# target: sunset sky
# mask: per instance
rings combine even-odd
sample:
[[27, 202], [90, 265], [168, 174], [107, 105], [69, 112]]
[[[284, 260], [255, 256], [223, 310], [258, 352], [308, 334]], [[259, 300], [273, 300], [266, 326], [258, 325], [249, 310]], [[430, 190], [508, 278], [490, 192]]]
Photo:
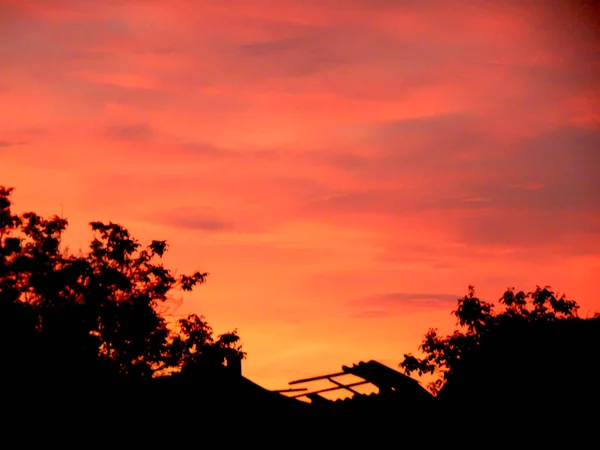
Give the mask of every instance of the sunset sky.
[[428, 327], [449, 331], [455, 324], [450, 312], [471, 283], [483, 300], [496, 301], [508, 285], [527, 291], [546, 284], [580, 302], [582, 317], [600, 310], [600, 219], [600, 31], [590, 1], [471, 0], [0, 0], [0, 185], [14, 188], [15, 210], [64, 215], [71, 223], [65, 240], [74, 249], [85, 247], [91, 238], [88, 223], [95, 220], [119, 222], [143, 243], [162, 238], [171, 244], [166, 263], [183, 274], [197, 269], [211, 273], [207, 283], [188, 296], [174, 314], [203, 313], [218, 334], [238, 327], [248, 353], [243, 375], [268, 388], [285, 388], [289, 380], [338, 371], [341, 365], [374, 358], [395, 368], [406, 352], [415, 351]]

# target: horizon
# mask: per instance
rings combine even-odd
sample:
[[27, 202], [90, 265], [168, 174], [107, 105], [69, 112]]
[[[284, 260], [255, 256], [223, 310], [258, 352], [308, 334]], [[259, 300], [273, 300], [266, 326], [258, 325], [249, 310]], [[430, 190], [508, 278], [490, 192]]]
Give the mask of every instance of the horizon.
[[528, 291], [547, 284], [580, 304], [583, 318], [600, 310], [595, 284], [600, 268], [600, 78], [600, 32], [591, 1], [541, 3], [531, 0], [494, 2], [429, 0], [411, 5], [396, 1], [304, 0], [205, 2], [99, 2], [59, 0], [26, 3], [16, 0], [0, 0], [0, 101], [7, 106], [0, 111], [0, 185], [14, 188], [14, 210], [64, 216], [70, 222], [64, 241], [72, 249], [86, 248], [91, 236], [89, 221], [118, 222], [143, 244], [155, 238], [169, 243], [164, 265], [182, 274], [196, 269], [210, 273], [206, 284], [185, 295], [175, 314], [203, 314], [217, 334], [237, 328], [249, 357], [243, 362], [243, 375], [267, 389], [284, 389], [291, 380], [336, 372], [341, 366], [374, 359], [397, 370], [404, 353], [415, 352], [430, 326], [446, 333], [454, 328], [453, 307], [473, 284], [480, 299], [496, 303], [507, 287]]

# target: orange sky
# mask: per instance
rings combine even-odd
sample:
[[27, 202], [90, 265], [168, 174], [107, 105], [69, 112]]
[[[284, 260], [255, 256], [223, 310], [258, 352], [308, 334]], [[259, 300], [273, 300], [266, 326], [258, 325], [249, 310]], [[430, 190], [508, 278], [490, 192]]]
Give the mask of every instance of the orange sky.
[[85, 246], [91, 237], [87, 223], [93, 220], [113, 221], [126, 225], [139, 240], [166, 239], [171, 245], [167, 264], [183, 273], [197, 269], [210, 272], [209, 282], [187, 297], [175, 314], [204, 313], [218, 333], [238, 327], [249, 356], [243, 374], [268, 388], [286, 388], [288, 380], [338, 371], [341, 365], [374, 358], [395, 367], [404, 353], [415, 350], [429, 325], [448, 330], [454, 323], [449, 313], [471, 283], [485, 300], [497, 300], [508, 285], [527, 290], [546, 283], [580, 302], [582, 316], [600, 310], [594, 279], [600, 274], [600, 32], [589, 1], [447, 0], [408, 2], [389, 0], [0, 0], [0, 184], [15, 187], [15, 207], [45, 214], [61, 213], [71, 221], [67, 241], [74, 247]]

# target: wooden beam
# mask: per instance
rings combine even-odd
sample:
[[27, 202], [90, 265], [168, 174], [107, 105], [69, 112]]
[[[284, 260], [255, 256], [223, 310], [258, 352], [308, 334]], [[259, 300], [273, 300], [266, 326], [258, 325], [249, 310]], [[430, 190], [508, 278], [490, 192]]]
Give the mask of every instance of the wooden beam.
[[367, 384], [370, 382], [366, 381], [361, 381], [363, 382], [357, 382], [346, 385], [339, 386], [328, 388], [323, 389], [309, 393], [302, 394], [298, 394], [290, 397], [291, 398], [295, 398], [300, 397], [307, 396], [311, 394], [316, 394], [320, 393], [333, 391], [341, 389], [347, 389], [351, 387]]
[[309, 389], [305, 388], [287, 388], [289, 389], [273, 390], [270, 392], [280, 393], [295, 392], [306, 391]]
[[332, 383], [337, 385], [338, 386], [342, 389], [345, 389], [353, 393], [354, 394], [359, 394], [358, 392], [354, 390], [350, 387], [352, 385], [345, 385], [333, 379], [329, 378], [328, 380]]
[[289, 385], [305, 383], [306, 382], [315, 381], [324, 379], [328, 379], [332, 377], [342, 376], [343, 375], [347, 375], [347, 373], [345, 372], [339, 372], [333, 374], [314, 377], [308, 378], [292, 381], [288, 383]]

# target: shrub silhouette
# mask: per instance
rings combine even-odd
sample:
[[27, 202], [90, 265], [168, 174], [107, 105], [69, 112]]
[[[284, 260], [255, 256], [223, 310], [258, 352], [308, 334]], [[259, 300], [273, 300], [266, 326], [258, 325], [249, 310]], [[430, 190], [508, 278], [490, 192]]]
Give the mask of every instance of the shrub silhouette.
[[0, 186], [0, 348], [3, 363], [15, 379], [61, 379], [77, 377], [120, 379], [124, 377], [139, 379], [150, 378], [169, 370], [179, 370], [186, 367], [223, 365], [226, 357], [245, 357], [236, 331], [213, 338], [213, 331], [203, 318], [193, 315], [179, 321], [177, 328], [170, 328], [157, 309], [175, 289], [189, 291], [206, 281], [208, 273], [199, 272], [177, 277], [160, 262], [168, 246], [165, 241], [153, 241], [144, 248], [122, 226], [113, 223], [91, 222], [91, 228], [95, 234], [87, 253], [72, 254], [61, 248], [61, 239], [68, 224], [66, 220], [56, 216], [44, 218], [32, 212], [17, 215], [12, 212], [10, 197], [13, 189]]
[[457, 317], [457, 324], [462, 328], [447, 336], [440, 336], [436, 329], [429, 329], [419, 349], [425, 354], [421, 358], [408, 354], [404, 354], [404, 359], [399, 365], [408, 376], [416, 371], [419, 375], [433, 374], [439, 377], [428, 386], [433, 393], [438, 393], [444, 383], [456, 373], [465, 358], [477, 351], [483, 344], [491, 341], [490, 337], [496, 338], [500, 333], [509, 330], [533, 329], [541, 324], [555, 323], [576, 318], [579, 307], [575, 301], [567, 300], [565, 295], [558, 296], [548, 285], [543, 288], [537, 286], [535, 290], [526, 294], [522, 291], [515, 293], [514, 288], [508, 288], [499, 301], [500, 311], [496, 312], [493, 304], [481, 300], [476, 296], [474, 286], [469, 286], [467, 295], [459, 299], [457, 309], [451, 313]]

